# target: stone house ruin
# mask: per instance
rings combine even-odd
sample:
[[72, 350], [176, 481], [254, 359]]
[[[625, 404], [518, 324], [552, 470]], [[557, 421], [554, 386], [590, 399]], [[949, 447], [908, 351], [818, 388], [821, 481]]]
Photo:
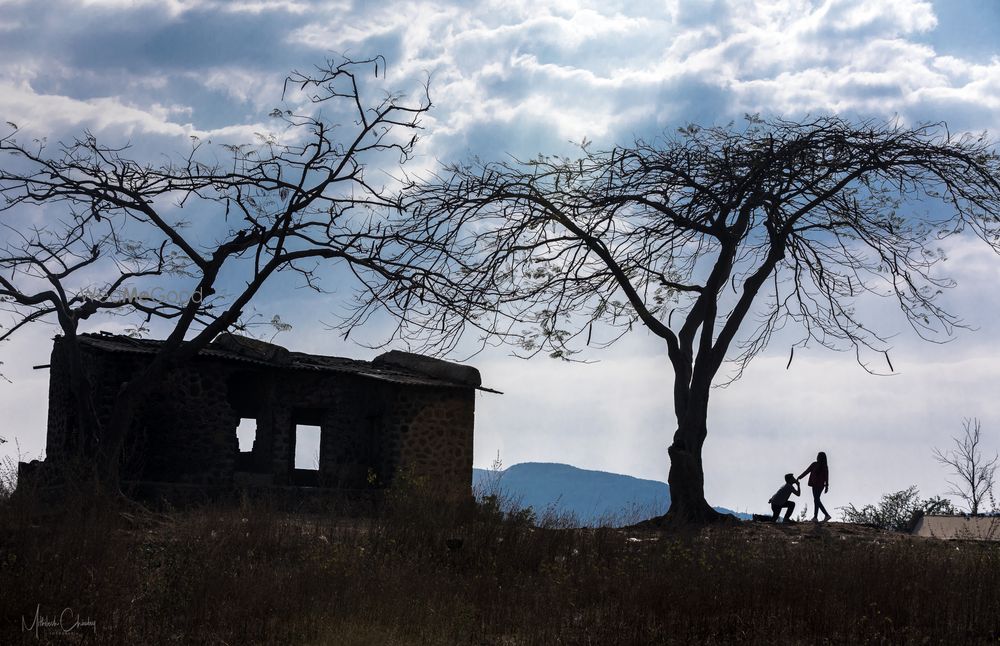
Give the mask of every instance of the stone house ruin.
[[[223, 333], [189, 362], [171, 372], [138, 413], [123, 456], [123, 478], [135, 482], [217, 486], [308, 486], [363, 490], [387, 486], [405, 470], [435, 490], [452, 495], [471, 496], [475, 391], [482, 388], [479, 372], [475, 368], [394, 350], [367, 361], [291, 352], [281, 346]], [[104, 334], [79, 336], [85, 368], [91, 381], [99, 419], [109, 420], [118, 387], [152, 358], [161, 342]], [[51, 356], [47, 446], [47, 463], [56, 462], [70, 451], [76, 427], [70, 391], [65, 341], [57, 336]], [[296, 465], [296, 453], [303, 455], [302, 442], [314, 442], [310, 463]]]

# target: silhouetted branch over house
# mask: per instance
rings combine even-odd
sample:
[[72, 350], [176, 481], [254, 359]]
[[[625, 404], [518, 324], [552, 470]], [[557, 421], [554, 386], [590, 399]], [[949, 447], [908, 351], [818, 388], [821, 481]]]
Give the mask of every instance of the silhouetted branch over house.
[[[259, 486], [305, 485], [368, 490], [388, 485], [404, 470], [443, 495], [471, 495], [475, 390], [483, 388], [476, 368], [398, 351], [384, 353], [370, 362], [289, 351], [281, 346], [224, 333], [188, 362], [174, 368], [141, 406], [121, 459], [124, 480], [218, 486], [250, 485]], [[79, 336], [85, 368], [91, 381], [97, 413], [102, 422], [110, 418], [119, 387], [150, 360], [162, 342], [104, 334]], [[65, 340], [57, 336], [52, 350], [46, 462], [55, 463], [74, 454], [79, 436], [69, 386]], [[296, 443], [304, 426], [319, 427], [318, 469], [295, 468]], [[236, 430], [243, 420], [243, 428], [256, 426], [251, 449], [241, 453]]]

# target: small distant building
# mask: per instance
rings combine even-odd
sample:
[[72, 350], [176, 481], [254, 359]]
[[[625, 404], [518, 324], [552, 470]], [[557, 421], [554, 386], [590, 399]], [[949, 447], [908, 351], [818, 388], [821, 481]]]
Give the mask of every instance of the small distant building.
[[1000, 540], [1000, 516], [936, 515], [924, 515], [916, 518], [910, 535], [950, 540], [954, 539], [975, 540]]
[[[442, 493], [471, 496], [475, 393], [483, 387], [476, 368], [394, 350], [367, 361], [292, 352], [275, 344], [223, 333], [190, 361], [170, 372], [140, 408], [123, 454], [123, 478], [130, 481], [211, 486], [307, 486], [362, 490], [384, 487], [405, 471]], [[162, 342], [101, 333], [80, 335], [79, 342], [100, 420], [109, 420], [120, 386], [152, 359]], [[69, 385], [66, 340], [56, 337], [51, 357], [46, 463], [57, 462], [72, 451], [77, 427]], [[307, 431], [319, 438], [314, 468], [295, 468], [296, 447]], [[236, 428], [252, 433], [251, 445], [241, 452]]]

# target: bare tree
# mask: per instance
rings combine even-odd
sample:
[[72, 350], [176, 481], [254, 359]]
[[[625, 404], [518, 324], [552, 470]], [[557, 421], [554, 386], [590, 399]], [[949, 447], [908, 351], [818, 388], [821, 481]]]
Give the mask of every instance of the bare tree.
[[964, 501], [973, 515], [977, 514], [983, 501], [991, 496], [994, 484], [994, 478], [1000, 456], [996, 452], [991, 459], [984, 456], [981, 445], [981, 424], [977, 418], [965, 418], [963, 422], [963, 434], [952, 438], [955, 446], [945, 452], [935, 448], [933, 452], [936, 460], [943, 465], [950, 468], [957, 480], [948, 481], [951, 488], [947, 493]]
[[[63, 334], [69, 346], [68, 368], [70, 387], [76, 407], [77, 432], [72, 438], [82, 451], [91, 451], [97, 446], [99, 432], [96, 413], [90, 398], [75, 393], [89, 393], [88, 381], [81, 364], [77, 340], [78, 325], [100, 312], [116, 312], [127, 305], [124, 300], [112, 298], [97, 298], [101, 294], [123, 294], [134, 279], [171, 273], [170, 261], [164, 254], [165, 243], [152, 247], [120, 238], [121, 224], [112, 219], [102, 218], [94, 213], [80, 213], [72, 209], [66, 219], [54, 219], [44, 225], [32, 224], [20, 227], [9, 221], [0, 222], [0, 227], [6, 234], [0, 250], [0, 310], [8, 315], [9, 325], [0, 324], [0, 342], [5, 342], [25, 325], [54, 322]], [[72, 285], [85, 281], [84, 274], [103, 277], [103, 283], [92, 283], [85, 289], [72, 289]]]
[[734, 361], [735, 371], [721, 380], [735, 379], [780, 328], [797, 323], [802, 334], [792, 348], [813, 342], [831, 348], [853, 350], [864, 368], [875, 373], [866, 352], [888, 352], [887, 335], [866, 325], [853, 305], [860, 295], [893, 296], [917, 333], [932, 340], [949, 337], [961, 321], [938, 304], [937, 295], [952, 283], [938, 274], [941, 238], [970, 230], [995, 247], [1000, 229], [1000, 163], [986, 136], [951, 136], [943, 125], [905, 126], [874, 121], [855, 123], [832, 117], [796, 122], [748, 117], [746, 128], [689, 126], [664, 139], [598, 151], [585, 142], [577, 159], [541, 156], [528, 161], [472, 162], [448, 166], [437, 176], [413, 184], [406, 221], [397, 229], [410, 241], [400, 262], [427, 268], [416, 284], [388, 283], [374, 297], [359, 303], [353, 323], [384, 306], [398, 314], [397, 335], [445, 352], [467, 332], [477, 333], [484, 344], [497, 339], [515, 346], [524, 357], [542, 352], [568, 359], [587, 346], [606, 347], [638, 325], [662, 339], [673, 375], [672, 398], [676, 419], [670, 451], [671, 518], [704, 521], [719, 517], [705, 501], [702, 457], [710, 390], [725, 360]]
[[[20, 142], [16, 125], [0, 139], [0, 153], [7, 155], [0, 167], [0, 212], [6, 219], [28, 212], [50, 224], [26, 238], [16, 229], [0, 265], [2, 293], [12, 317], [6, 336], [22, 326], [54, 315], [65, 337], [75, 338], [78, 322], [102, 310], [132, 317], [138, 328], [154, 319], [169, 325], [169, 334], [150, 363], [122, 387], [109, 420], [93, 432], [99, 439], [96, 454], [102, 480], [117, 483], [120, 453], [141, 401], [169, 369], [191, 358], [219, 333], [239, 324], [244, 311], [266, 282], [283, 271], [299, 278], [304, 286], [320, 292], [323, 270], [338, 262], [364, 285], [384, 280], [407, 280], [405, 269], [380, 260], [400, 254], [384, 251], [395, 242], [384, 230], [382, 214], [399, 206], [388, 171], [411, 158], [422, 116], [431, 106], [426, 89], [413, 103], [394, 93], [368, 104], [365, 78], [385, 67], [379, 59], [330, 61], [311, 72], [290, 74], [285, 85], [286, 99], [292, 95], [304, 109], [276, 108], [271, 114], [283, 128], [278, 134], [260, 136], [255, 144], [217, 145], [196, 140], [188, 156], [156, 165], [129, 158], [129, 148], [104, 145], [89, 133], [50, 152], [44, 141]], [[150, 290], [141, 298], [120, 297], [125, 283], [170, 274], [191, 298], [168, 298], [167, 290]], [[99, 289], [80, 281], [89, 267], [104, 257], [118, 272]], [[65, 225], [53, 234], [57, 216]], [[49, 284], [44, 291], [34, 290], [39, 281]], [[126, 233], [136, 242], [122, 245]], [[76, 395], [90, 391], [81, 383]]]

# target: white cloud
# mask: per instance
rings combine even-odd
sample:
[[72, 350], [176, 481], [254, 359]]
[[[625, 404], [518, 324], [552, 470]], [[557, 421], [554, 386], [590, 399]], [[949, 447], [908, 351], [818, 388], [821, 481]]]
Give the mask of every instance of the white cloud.
[[201, 11], [212, 10], [227, 13], [244, 13], [255, 14], [278, 11], [296, 14], [304, 13], [310, 9], [310, 3], [291, 0], [227, 0], [223, 1], [207, 0], [83, 0], [79, 3], [86, 8], [110, 9], [118, 11], [127, 11], [151, 7], [165, 11], [171, 17], [176, 17], [190, 11]]
[[86, 100], [79, 100], [59, 95], [46, 95], [37, 93], [26, 83], [15, 84], [3, 83], [0, 87], [0, 113], [4, 114], [6, 119], [14, 122], [28, 131], [42, 133], [67, 127], [90, 127], [98, 131], [113, 129], [122, 134], [129, 135], [137, 131], [147, 133], [181, 135], [194, 131], [193, 127], [165, 121], [165, 110], [152, 106], [145, 110], [125, 105], [113, 98], [108, 97]]
[[193, 81], [209, 89], [222, 91], [226, 96], [240, 103], [250, 103], [260, 111], [278, 104], [282, 93], [283, 77], [275, 75], [262, 79], [259, 72], [238, 67], [228, 66], [209, 69], [186, 75]]
[[194, 8], [201, 7], [204, 3], [197, 0], [81, 0], [80, 4], [84, 8], [107, 9], [118, 11], [127, 11], [150, 7], [165, 11], [170, 17], [175, 17]]
[[60, 95], [37, 94], [28, 83], [15, 84], [0, 82], [0, 115], [19, 126], [24, 131], [39, 137], [70, 131], [78, 132], [84, 128], [110, 137], [129, 138], [139, 135], [163, 135], [185, 139], [193, 136], [205, 139], [214, 138], [221, 141], [251, 142], [256, 140], [256, 132], [270, 132], [272, 126], [263, 123], [237, 124], [208, 129], [200, 129], [190, 122], [180, 123], [172, 118], [191, 116], [190, 106], [152, 104], [142, 108], [124, 104], [116, 97], [102, 97], [80, 100]]

